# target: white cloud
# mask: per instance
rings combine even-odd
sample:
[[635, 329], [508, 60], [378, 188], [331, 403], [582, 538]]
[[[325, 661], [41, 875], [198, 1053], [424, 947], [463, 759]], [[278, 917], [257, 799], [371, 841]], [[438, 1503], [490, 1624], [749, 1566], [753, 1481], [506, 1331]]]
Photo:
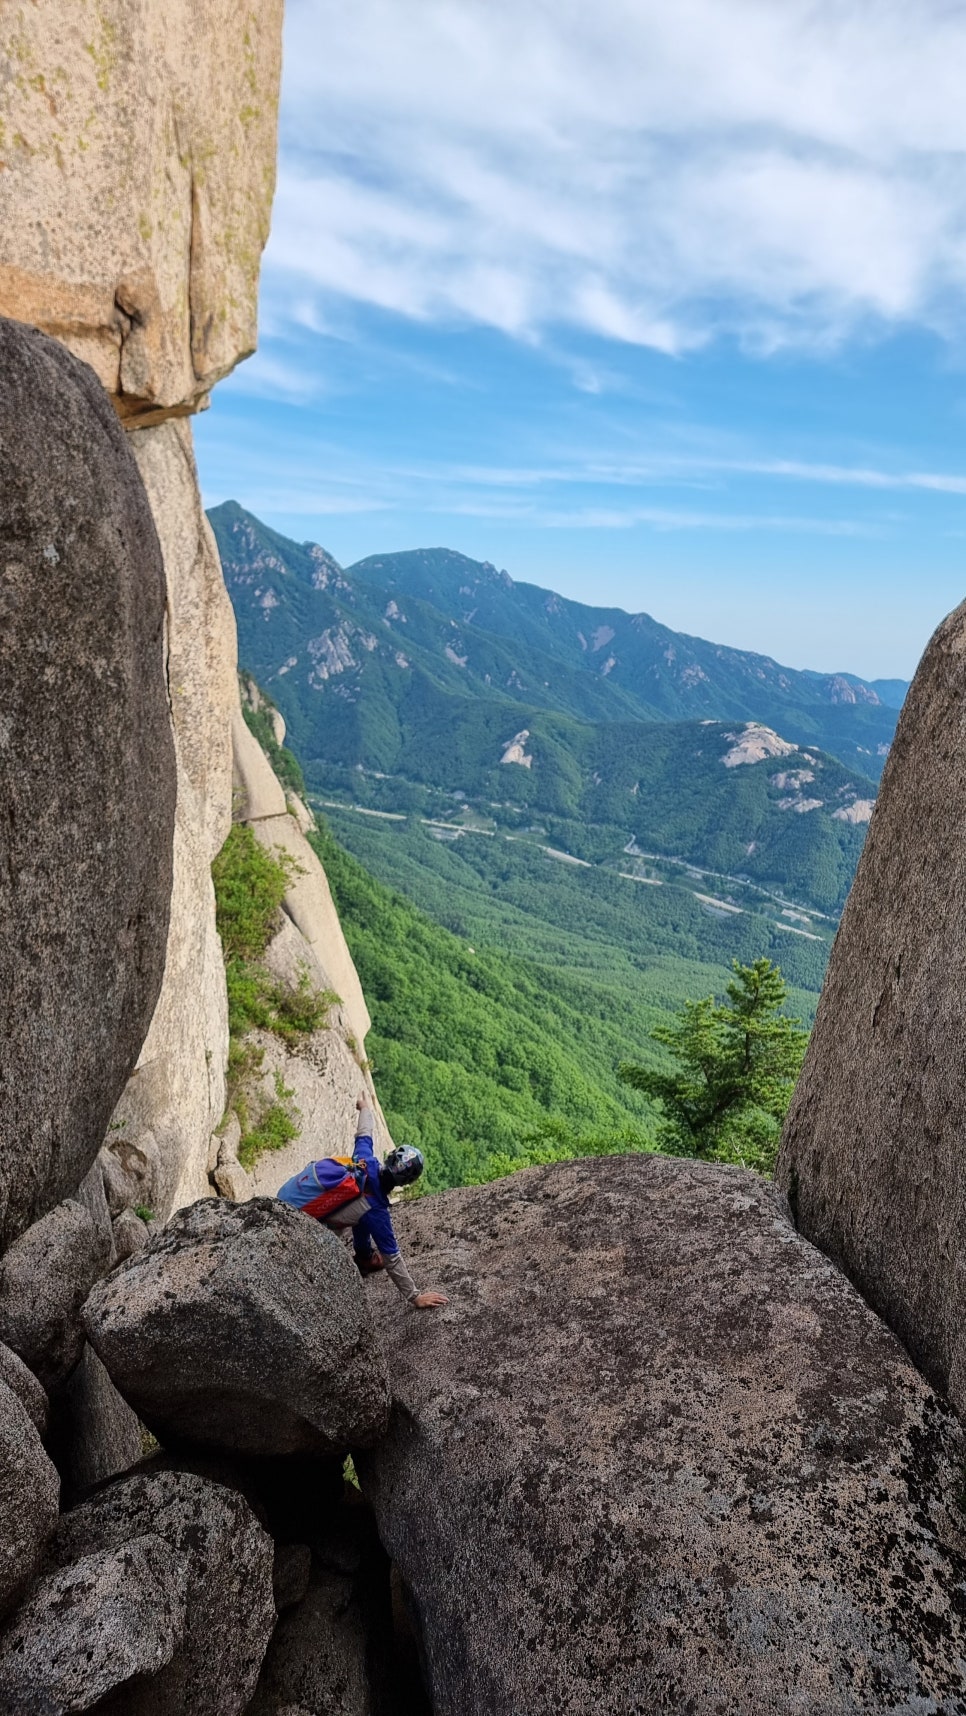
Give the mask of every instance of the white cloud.
[[966, 8], [939, 0], [629, 0], [355, 0], [289, 0], [281, 177], [269, 263], [272, 297], [341, 296], [422, 320], [483, 323], [529, 339], [571, 327], [668, 352], [682, 351], [725, 330], [763, 351], [790, 343], [831, 344], [856, 330], [912, 323], [956, 330], [966, 278], [966, 102], [962, 101]]

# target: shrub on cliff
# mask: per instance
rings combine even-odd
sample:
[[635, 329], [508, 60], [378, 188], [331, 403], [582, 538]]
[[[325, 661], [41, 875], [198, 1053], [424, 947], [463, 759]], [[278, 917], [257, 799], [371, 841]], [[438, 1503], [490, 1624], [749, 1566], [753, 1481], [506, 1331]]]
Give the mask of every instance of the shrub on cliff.
[[735, 977], [727, 986], [727, 1001], [719, 1006], [713, 996], [686, 1002], [674, 1021], [654, 1027], [651, 1038], [669, 1050], [676, 1064], [670, 1071], [623, 1062], [619, 1073], [623, 1081], [659, 1102], [663, 1111], [657, 1146], [670, 1154], [739, 1163], [770, 1173], [774, 1164], [781, 1127], [804, 1056], [808, 1032], [782, 1012], [788, 990], [779, 968], [763, 957], [748, 967], [734, 962]]

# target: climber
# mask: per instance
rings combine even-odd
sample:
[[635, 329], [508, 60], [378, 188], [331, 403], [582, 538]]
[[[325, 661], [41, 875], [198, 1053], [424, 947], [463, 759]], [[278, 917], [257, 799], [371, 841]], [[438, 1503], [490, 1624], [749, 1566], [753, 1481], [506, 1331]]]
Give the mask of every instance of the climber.
[[373, 1112], [365, 1094], [356, 1100], [358, 1117], [352, 1162], [343, 1160], [343, 1185], [350, 1174], [357, 1180], [358, 1194], [332, 1208], [329, 1187], [335, 1188], [339, 1177], [330, 1175], [337, 1158], [312, 1163], [282, 1185], [277, 1194], [279, 1200], [315, 1218], [337, 1232], [351, 1227], [355, 1260], [363, 1276], [383, 1268], [412, 1307], [420, 1309], [434, 1308], [448, 1303], [445, 1294], [417, 1289], [399, 1249], [392, 1223], [388, 1195], [394, 1188], [414, 1182], [423, 1171], [423, 1154], [412, 1146], [397, 1146], [381, 1164], [376, 1156], [373, 1141]]

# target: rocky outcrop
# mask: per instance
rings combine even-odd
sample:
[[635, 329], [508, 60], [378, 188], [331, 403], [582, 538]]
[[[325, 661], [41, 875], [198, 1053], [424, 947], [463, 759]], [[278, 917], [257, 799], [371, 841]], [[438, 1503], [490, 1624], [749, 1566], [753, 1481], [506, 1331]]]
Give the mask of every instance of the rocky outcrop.
[[22, 1401], [5, 1382], [0, 1382], [0, 1616], [9, 1608], [38, 1567], [57, 1520], [60, 1486], [57, 1472], [43, 1448], [36, 1426]]
[[[241, 1496], [229, 1488], [187, 1472], [161, 1471], [131, 1476], [103, 1488], [88, 1501], [63, 1516], [48, 1557], [51, 1571], [66, 1574], [96, 1556], [127, 1551], [147, 1534], [161, 1541], [183, 1568], [183, 1626], [175, 1634], [175, 1648], [166, 1666], [158, 1664], [141, 1705], [131, 1696], [117, 1707], [120, 1716], [239, 1716], [249, 1701], [275, 1620], [272, 1586], [272, 1543]], [[174, 1579], [165, 1590], [179, 1589]]]
[[125, 1716], [162, 1716], [153, 1688], [144, 1686], [170, 1663], [184, 1632], [187, 1564], [168, 1544], [148, 1532], [116, 1548], [98, 1551], [41, 1579], [0, 1635], [0, 1707], [12, 1712], [74, 1713], [92, 1709], [125, 1712]]
[[58, 1391], [51, 1416], [49, 1448], [62, 1480], [64, 1505], [70, 1504], [97, 1485], [130, 1469], [141, 1459], [144, 1441], [144, 1427], [113, 1385], [104, 1366], [89, 1344], [85, 1344], [79, 1363], [64, 1386]]
[[0, 1259], [0, 1338], [25, 1361], [47, 1391], [70, 1374], [79, 1360], [84, 1340], [80, 1309], [95, 1281], [104, 1273], [111, 1259], [110, 1245], [79, 1201], [66, 1200], [21, 1235]]
[[966, 605], [955, 611], [938, 630], [924, 657], [903, 709], [868, 836], [837, 937], [806, 1058], [784, 1130], [778, 1172], [801, 1230], [841, 1266], [900, 1337], [928, 1377], [966, 1410], [966, 1276], [963, 1269], [963, 1232], [966, 1225], [966, 1060], [962, 999], [966, 983], [966, 878], [961, 837], [966, 810], [966, 754], [961, 717], [966, 691]]
[[280, 1620], [272, 1639], [248, 1716], [324, 1716], [380, 1716], [374, 1701], [367, 1660], [369, 1641], [364, 1607], [350, 1577], [320, 1569], [313, 1576], [303, 1600]]
[[389, 1437], [357, 1462], [384, 1539], [417, 1611], [435, 1716], [548, 1716], [555, 1711], [687, 1710], [695, 1716], [928, 1709], [954, 1716], [966, 1704], [966, 1609], [962, 1597], [966, 1542], [960, 1504], [961, 1429], [848, 1282], [794, 1231], [765, 1182], [743, 1170], [640, 1157], [559, 1164], [407, 1206], [401, 1238], [423, 1275], [450, 1293], [448, 1309], [423, 1318], [388, 1304], [384, 1336], [395, 1398]]
[[0, 312], [32, 323], [61, 339], [93, 368], [123, 417], [141, 425], [200, 408], [212, 385], [255, 347], [257, 279], [273, 195], [282, 0], [239, 5], [232, 0], [179, 0], [160, 9], [149, 0], [80, 0], [69, 6], [13, 8], [0, 50], [0, 79], [5, 91], [0, 200]]
[[49, 1401], [45, 1390], [20, 1357], [0, 1342], [0, 1383], [5, 1384], [20, 1401], [42, 1439], [46, 1435], [49, 1419]]
[[158, 1172], [149, 1192], [140, 1199], [160, 1215], [207, 1192], [207, 1143], [224, 1110], [228, 1031], [224, 968], [215, 922], [210, 866], [231, 825], [231, 717], [237, 702], [234, 622], [211, 532], [202, 511], [188, 425], [170, 422], [131, 438], [158, 527], [169, 592], [168, 672], [178, 771], [171, 922], [162, 992], [133, 1077], [115, 1111], [109, 1144], [121, 1134], [136, 1143], [148, 1134], [158, 1152]]
[[94, 376], [55, 342], [12, 322], [0, 322], [0, 567], [0, 790], [3, 860], [0, 870], [0, 989], [5, 1043], [0, 1068], [0, 1246], [80, 1183], [95, 1157], [113, 1107], [137, 1056], [159, 993], [169, 915], [175, 778], [162, 650], [164, 591], [157, 534], [129, 443]]
[[83, 1311], [88, 1335], [121, 1393], [164, 1445], [187, 1443], [230, 1453], [333, 1455], [377, 1438], [387, 1422], [388, 1390], [362, 1282], [346, 1250], [331, 1232], [274, 1200], [260, 1199], [241, 1205], [205, 1200], [179, 1213], [158, 1238], [96, 1287]]

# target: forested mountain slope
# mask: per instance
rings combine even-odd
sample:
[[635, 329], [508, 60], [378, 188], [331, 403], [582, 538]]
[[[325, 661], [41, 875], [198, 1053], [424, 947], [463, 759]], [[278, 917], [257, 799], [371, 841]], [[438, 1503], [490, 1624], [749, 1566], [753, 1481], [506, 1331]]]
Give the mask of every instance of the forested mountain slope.
[[[852, 675], [802, 672], [782, 667], [769, 658], [678, 634], [648, 616], [577, 604], [444, 548], [370, 557], [345, 571], [318, 545], [293, 543], [262, 524], [232, 501], [210, 512], [238, 619], [242, 655], [279, 702], [306, 759], [311, 759], [322, 700], [343, 703], [331, 742], [341, 746], [342, 760], [383, 767], [406, 737], [429, 689], [529, 710], [545, 707], [584, 721], [720, 719], [764, 721], [798, 743], [819, 745], [876, 778], [895, 727], [895, 688], [890, 685], [887, 703], [872, 686]], [[367, 690], [363, 707], [355, 694], [363, 679]]]
[[[848, 891], [876, 788], [858, 762], [858, 738], [891, 733], [895, 716], [862, 681], [783, 670], [764, 658], [680, 637], [649, 619], [570, 604], [446, 550], [368, 560], [346, 573], [318, 546], [289, 543], [230, 502], [211, 514], [236, 611], [241, 657], [281, 707], [312, 790], [386, 811], [419, 811], [446, 822], [468, 805], [487, 825], [524, 829], [537, 825], [571, 856], [625, 868], [624, 855], [635, 846], [780, 888], [824, 911], [838, 912]], [[848, 764], [801, 735], [837, 727], [848, 730]], [[778, 732], [760, 722], [779, 705], [785, 722]], [[880, 758], [865, 744], [861, 761], [876, 773]]]

